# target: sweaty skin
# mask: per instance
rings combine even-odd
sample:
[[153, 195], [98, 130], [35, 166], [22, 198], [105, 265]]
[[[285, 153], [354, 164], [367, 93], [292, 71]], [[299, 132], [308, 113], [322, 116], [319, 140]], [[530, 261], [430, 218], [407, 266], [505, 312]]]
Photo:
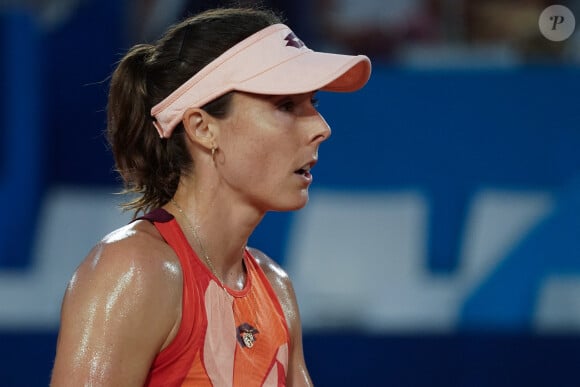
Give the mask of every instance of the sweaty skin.
[[[178, 259], [149, 223], [139, 221], [111, 234], [100, 243], [78, 269], [70, 283], [63, 303], [61, 332], [58, 342], [58, 351], [51, 386], [103, 385], [112, 386], [143, 386], [150, 365], [155, 355], [169, 344], [179, 328], [182, 283], [181, 272]], [[274, 288], [286, 317], [291, 339], [287, 386], [312, 386], [304, 361], [300, 319], [295, 294], [289, 277], [274, 261], [258, 250], [250, 249]], [[144, 247], [138, 252], [132, 247], [139, 241]], [[156, 252], [166, 258], [155, 258], [148, 250]], [[135, 253], [141, 254], [142, 259], [130, 258]], [[108, 294], [101, 289], [110, 287], [114, 290]], [[127, 252], [124, 260], [120, 252]]]
[[138, 221], [113, 233], [98, 244], [78, 268], [65, 293], [61, 315], [61, 330], [59, 336], [52, 385], [58, 386], [91, 385], [143, 385], [149, 366], [157, 352], [169, 342], [176, 331], [180, 315], [181, 285], [181, 270], [172, 250], [166, 246], [150, 225]]
[[[246, 279], [240, 253], [246, 245], [249, 237], [268, 210], [294, 210], [304, 207], [308, 200], [308, 188], [312, 179], [309, 169], [317, 162], [319, 145], [330, 136], [330, 129], [313, 104], [313, 93], [276, 97], [234, 93], [231, 114], [223, 119], [216, 119], [200, 109], [190, 109], [183, 115], [188, 147], [195, 162], [195, 175], [183, 175], [174, 198], [199, 228], [199, 235], [219, 277], [232, 289], [242, 289]], [[61, 311], [61, 325], [51, 386], [143, 386], [155, 356], [172, 342], [179, 328], [181, 317], [183, 279], [179, 259], [152, 224], [146, 221], [136, 221], [110, 234], [95, 246], [76, 271], [66, 291]], [[300, 318], [295, 294], [290, 280], [280, 266], [258, 250], [250, 250], [266, 274], [282, 306], [291, 337], [287, 386], [312, 386], [304, 360]], [[169, 203], [164, 208], [174, 215], [183, 230], [188, 229], [184, 220]], [[188, 240], [195, 250], [199, 251], [196, 240], [188, 234]]]

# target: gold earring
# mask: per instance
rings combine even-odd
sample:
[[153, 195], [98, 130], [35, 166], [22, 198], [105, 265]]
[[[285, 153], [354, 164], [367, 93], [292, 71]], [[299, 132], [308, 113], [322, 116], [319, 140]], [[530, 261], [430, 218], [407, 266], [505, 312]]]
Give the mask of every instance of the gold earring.
[[214, 145], [211, 150], [212, 155], [212, 159], [215, 155], [215, 153], [217, 149]]

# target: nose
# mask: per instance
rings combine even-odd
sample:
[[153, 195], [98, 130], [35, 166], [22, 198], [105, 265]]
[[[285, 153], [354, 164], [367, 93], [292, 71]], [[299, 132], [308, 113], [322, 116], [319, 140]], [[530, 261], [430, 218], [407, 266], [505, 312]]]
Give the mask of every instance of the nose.
[[323, 116], [318, 113], [315, 117], [313, 122], [312, 127], [310, 142], [313, 143], [320, 143], [324, 141], [330, 137], [331, 133], [331, 128], [327, 123]]

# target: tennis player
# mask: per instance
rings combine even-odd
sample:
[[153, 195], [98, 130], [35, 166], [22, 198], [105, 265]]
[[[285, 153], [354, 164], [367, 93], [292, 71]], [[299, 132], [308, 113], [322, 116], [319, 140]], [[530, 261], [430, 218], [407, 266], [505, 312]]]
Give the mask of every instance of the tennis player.
[[364, 86], [372, 71], [368, 57], [312, 52], [272, 11], [251, 9], [217, 9], [201, 13], [169, 28], [156, 44], [138, 44], [128, 51], [112, 75], [108, 105], [108, 137], [126, 192], [133, 194], [124, 208], [135, 211], [137, 219], [103, 238], [82, 262], [69, 283], [63, 302], [56, 358], [52, 378], [52, 386], [308, 386], [312, 384], [303, 355], [301, 325], [295, 294], [290, 280], [278, 264], [258, 250], [246, 246], [248, 238], [267, 212], [298, 210], [306, 205], [319, 146], [332, 132], [316, 109], [316, 90], [352, 92]]

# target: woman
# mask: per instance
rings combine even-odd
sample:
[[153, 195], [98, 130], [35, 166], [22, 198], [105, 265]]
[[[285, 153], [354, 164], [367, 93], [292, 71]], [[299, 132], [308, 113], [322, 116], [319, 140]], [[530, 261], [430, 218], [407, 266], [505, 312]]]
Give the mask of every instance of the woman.
[[246, 9], [210, 10], [172, 26], [155, 45], [136, 45], [125, 55], [112, 76], [108, 108], [108, 134], [118, 170], [126, 183], [126, 191], [138, 194], [126, 207], [146, 215], [104, 237], [76, 270], [64, 297], [56, 359], [51, 384], [56, 385], [174, 386], [179, 385], [249, 386], [260, 385], [311, 386], [303, 355], [300, 321], [296, 299], [290, 280], [278, 265], [260, 251], [246, 247], [247, 240], [266, 212], [296, 210], [306, 205], [319, 145], [330, 136], [330, 129], [314, 107], [315, 90], [352, 91], [364, 86], [370, 75], [370, 62], [365, 56], [345, 56], [312, 52], [270, 11]]

